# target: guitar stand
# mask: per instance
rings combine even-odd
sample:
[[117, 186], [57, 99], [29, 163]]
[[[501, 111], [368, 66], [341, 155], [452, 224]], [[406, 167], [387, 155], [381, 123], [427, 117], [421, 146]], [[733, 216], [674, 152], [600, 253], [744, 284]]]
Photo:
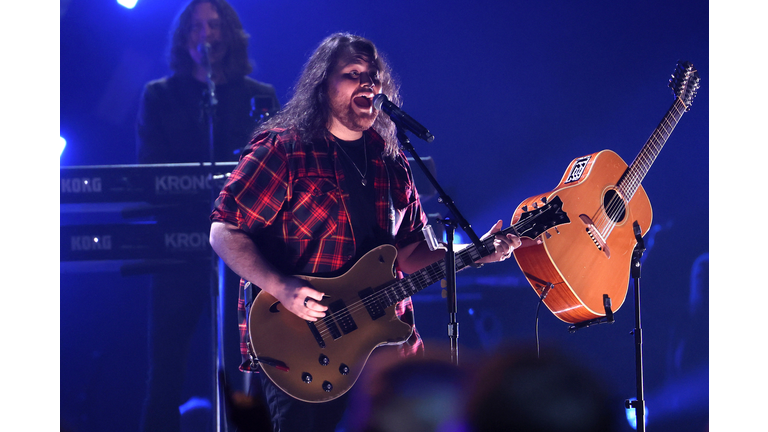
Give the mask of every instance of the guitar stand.
[[[634, 249], [631, 260], [630, 274], [633, 280], [635, 303], [635, 327], [631, 333], [635, 338], [636, 382], [637, 396], [635, 400], [625, 399], [625, 408], [631, 408], [635, 409], [636, 425], [636, 431], [645, 432], [645, 407], [643, 383], [642, 335], [641, 324], [640, 293], [641, 258], [646, 249], [642, 236], [642, 232], [637, 221], [632, 224], [637, 244]], [[579, 329], [598, 324], [613, 323], [614, 319], [611, 309], [611, 301], [609, 295], [603, 294], [603, 301], [606, 314], [607, 316], [574, 324], [569, 327], [569, 331], [572, 333]]]
[[580, 329], [600, 324], [610, 324], [614, 323], [614, 316], [611, 308], [612, 304], [611, 300], [608, 294], [603, 294], [603, 304], [605, 312], [605, 317], [597, 318], [573, 324], [574, 325], [569, 326], [569, 332], [572, 333]]

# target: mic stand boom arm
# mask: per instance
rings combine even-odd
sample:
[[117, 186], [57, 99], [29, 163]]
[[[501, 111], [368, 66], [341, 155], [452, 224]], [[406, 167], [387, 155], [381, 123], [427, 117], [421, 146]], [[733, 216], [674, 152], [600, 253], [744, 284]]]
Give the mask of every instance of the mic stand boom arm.
[[451, 345], [451, 357], [452, 363], [458, 365], [458, 323], [456, 319], [457, 315], [455, 253], [453, 245], [453, 234], [457, 224], [467, 234], [481, 256], [486, 256], [493, 252], [480, 240], [467, 221], [463, 217], [453, 201], [443, 190], [415, 150], [400, 123], [395, 121], [397, 128], [397, 136], [401, 146], [409, 152], [438, 193], [438, 201], [447, 206], [450, 214], [454, 216], [455, 222], [449, 218], [442, 221], [446, 226], [447, 239], [448, 243], [446, 257], [444, 261], [446, 266], [446, 286], [449, 317], [448, 333]]

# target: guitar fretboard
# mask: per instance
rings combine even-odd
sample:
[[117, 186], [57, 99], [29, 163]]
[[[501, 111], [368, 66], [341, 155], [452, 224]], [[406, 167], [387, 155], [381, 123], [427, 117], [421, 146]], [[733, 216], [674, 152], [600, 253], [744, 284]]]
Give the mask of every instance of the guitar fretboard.
[[[377, 295], [385, 308], [395, 304], [400, 301], [417, 293], [423, 289], [445, 278], [446, 276], [445, 260], [440, 260], [421, 269], [400, 280], [395, 280], [381, 288]], [[471, 245], [455, 253], [455, 265], [456, 271], [461, 271], [482, 257], [474, 245]], [[493, 238], [482, 240], [486, 246], [492, 246]]]
[[[373, 309], [385, 308], [391, 306], [404, 299], [411, 296], [446, 277], [446, 263], [444, 259], [427, 266], [399, 280], [393, 280], [387, 284], [376, 288], [374, 294], [366, 296], [366, 303]], [[510, 233], [520, 237], [535, 238], [550, 228], [570, 221], [566, 213], [562, 211], [562, 200], [556, 196], [550, 199], [547, 203], [532, 210], [523, 212], [517, 223], [487, 238], [481, 240], [483, 249], [493, 251], [495, 236], [505, 236]], [[473, 244], [455, 252], [454, 259], [456, 272], [460, 271], [471, 265], [483, 256], [477, 246]]]
[[677, 98], [673, 104], [634, 160], [628, 168], [617, 187], [626, 201], [631, 200], [655, 160], [666, 142], [671, 135], [682, 116], [687, 110], [686, 106], [680, 98]]

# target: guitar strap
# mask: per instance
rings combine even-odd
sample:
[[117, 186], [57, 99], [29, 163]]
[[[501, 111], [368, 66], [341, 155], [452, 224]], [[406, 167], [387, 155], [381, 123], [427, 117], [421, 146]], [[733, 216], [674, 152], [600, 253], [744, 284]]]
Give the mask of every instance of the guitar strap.
[[248, 316], [251, 304], [255, 300], [256, 293], [254, 293], [254, 285], [250, 282], [246, 282], [244, 285], [244, 302], [246, 310], [246, 316]]
[[[244, 371], [258, 372], [260, 368], [259, 363], [252, 348], [250, 338], [246, 338], [247, 352], [248, 357], [241, 362], [240, 369]], [[251, 307], [257, 293], [255, 292], [257, 288], [250, 282], [246, 281], [243, 287], [243, 294], [245, 317], [246, 326], [247, 325]], [[244, 317], [238, 317], [241, 319]]]
[[387, 231], [390, 236], [390, 241], [394, 240], [396, 234], [395, 230], [398, 225], [397, 216], [392, 196], [391, 187], [392, 184], [390, 176], [390, 170], [389, 165], [386, 158], [382, 152], [381, 158], [385, 166], [385, 170], [387, 174], [387, 185], [388, 207], [388, 223], [389, 223]]

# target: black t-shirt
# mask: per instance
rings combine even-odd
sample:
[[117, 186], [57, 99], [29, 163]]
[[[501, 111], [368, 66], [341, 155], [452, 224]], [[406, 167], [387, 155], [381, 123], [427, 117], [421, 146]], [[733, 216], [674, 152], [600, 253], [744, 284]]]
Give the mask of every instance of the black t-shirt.
[[[389, 237], [386, 231], [380, 228], [377, 222], [376, 209], [376, 199], [373, 186], [374, 177], [372, 159], [382, 156], [364, 147], [364, 138], [354, 141], [344, 141], [337, 138], [339, 149], [338, 153], [345, 172], [345, 182], [344, 189], [349, 192], [351, 208], [349, 210], [350, 219], [356, 244], [357, 255], [354, 260], [355, 262], [367, 252], [376, 247], [388, 242]], [[365, 178], [365, 185], [362, 183]]]

